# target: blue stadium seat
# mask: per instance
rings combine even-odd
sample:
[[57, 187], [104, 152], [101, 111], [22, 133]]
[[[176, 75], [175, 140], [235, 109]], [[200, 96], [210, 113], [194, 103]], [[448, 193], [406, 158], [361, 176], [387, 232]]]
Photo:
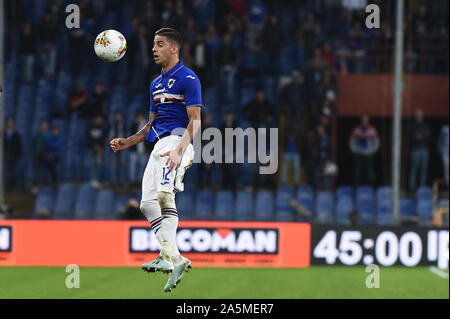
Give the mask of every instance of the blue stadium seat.
[[392, 192], [392, 188], [388, 186], [378, 187], [376, 193], [377, 211], [377, 215], [376, 220], [378, 225], [394, 225], [393, 215], [392, 217], [393, 211], [393, 207], [392, 198], [393, 194]]
[[196, 217], [201, 220], [212, 220], [213, 218], [214, 206], [214, 197], [213, 193], [209, 190], [200, 190], [202, 191], [198, 191], [196, 198], [195, 211]]
[[336, 223], [343, 225], [348, 224], [350, 214], [355, 210], [354, 199], [354, 194], [353, 187], [349, 186], [339, 186], [336, 192]]
[[272, 192], [267, 190], [262, 190], [257, 193], [256, 197], [255, 218], [256, 220], [261, 221], [268, 221], [273, 220], [274, 204], [274, 197]]
[[101, 190], [98, 194], [95, 206], [94, 213], [94, 219], [97, 220], [110, 220], [115, 218], [114, 214], [115, 194], [110, 190]]
[[81, 185], [75, 202], [74, 219], [82, 220], [91, 219], [93, 214], [95, 201], [97, 193], [96, 189], [89, 183], [86, 183]]
[[409, 198], [403, 197], [405, 198], [400, 198], [399, 204], [400, 208], [399, 206], [400, 211], [399, 212], [400, 218], [408, 219], [416, 217], [415, 210], [415, 202], [413, 198]]
[[313, 216], [314, 212], [314, 205], [315, 197], [314, 190], [312, 187], [308, 186], [301, 186], [303, 187], [299, 187], [297, 191], [296, 196], [297, 201], [307, 209]]
[[229, 221], [234, 219], [234, 199], [233, 195], [231, 191], [218, 191], [216, 195], [215, 208], [215, 219], [218, 220]]
[[369, 186], [358, 186], [356, 192], [356, 209], [358, 213], [360, 223], [364, 225], [369, 224], [374, 224], [376, 220], [375, 219], [376, 214], [375, 201], [375, 193], [373, 187]]
[[422, 186], [418, 188], [416, 192], [416, 200], [432, 200], [433, 196], [433, 192], [431, 187], [423, 186]]
[[276, 195], [276, 220], [278, 221], [291, 222], [295, 220], [295, 213], [291, 207], [290, 207], [289, 203], [294, 197], [294, 191], [292, 187], [286, 186], [282, 186], [277, 189]]
[[178, 211], [180, 221], [181, 220], [190, 220], [194, 218], [195, 212], [195, 188], [191, 187], [190, 188], [188, 184], [184, 184], [184, 191], [180, 193], [176, 194], [175, 198], [176, 202], [176, 206]]
[[327, 191], [321, 191], [317, 193], [315, 205], [315, 209], [316, 221], [323, 224], [326, 223], [334, 223], [334, 198], [333, 194]]
[[422, 186], [417, 189], [415, 199], [415, 212], [419, 219], [419, 225], [424, 226], [431, 226], [433, 217], [433, 192], [431, 188], [432, 187]]
[[33, 214], [33, 218], [37, 219], [44, 218], [49, 218], [51, 215], [53, 210], [55, 199], [55, 194], [53, 190], [47, 189], [41, 189], [38, 193], [35, 203], [34, 211]]
[[252, 220], [254, 207], [254, 197], [251, 191], [238, 191], [236, 196], [235, 209], [234, 208], [236, 218], [235, 219], [239, 221], [247, 221]]
[[59, 187], [57, 195], [56, 204], [55, 202], [54, 210], [53, 219], [72, 219], [73, 215], [74, 207], [76, 196], [76, 188], [73, 184], [67, 183], [62, 183]]

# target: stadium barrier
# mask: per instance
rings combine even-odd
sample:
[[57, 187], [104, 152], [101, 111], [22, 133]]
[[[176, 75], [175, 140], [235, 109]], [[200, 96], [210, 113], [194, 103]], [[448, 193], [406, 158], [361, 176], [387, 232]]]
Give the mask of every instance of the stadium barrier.
[[[138, 266], [156, 257], [160, 247], [147, 221], [86, 221], [42, 220], [1, 220], [0, 225], [0, 265], [40, 266], [66, 266], [70, 264], [76, 264], [80, 266]], [[308, 223], [230, 222], [215, 222], [186, 221], [178, 223], [177, 244], [182, 253], [193, 261], [194, 266], [228, 267], [310, 267], [310, 249], [311, 227]]]

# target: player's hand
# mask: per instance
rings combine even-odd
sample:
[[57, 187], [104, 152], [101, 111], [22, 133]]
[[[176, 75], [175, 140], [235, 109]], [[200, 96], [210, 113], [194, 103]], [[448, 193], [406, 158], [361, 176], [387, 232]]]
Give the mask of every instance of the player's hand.
[[116, 138], [110, 141], [110, 146], [113, 151], [116, 152], [123, 150], [129, 147], [130, 145], [127, 139], [123, 138]]
[[178, 169], [180, 164], [181, 158], [181, 154], [176, 150], [172, 150], [174, 151], [169, 151], [160, 155], [162, 157], [168, 156], [168, 158], [166, 161], [165, 166], [169, 166], [170, 171]]

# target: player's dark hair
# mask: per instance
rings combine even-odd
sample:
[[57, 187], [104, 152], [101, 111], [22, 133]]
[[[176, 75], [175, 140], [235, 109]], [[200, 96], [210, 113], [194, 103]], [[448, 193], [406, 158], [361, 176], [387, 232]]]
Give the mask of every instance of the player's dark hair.
[[155, 32], [155, 36], [158, 35], [167, 37], [170, 40], [174, 42], [181, 48], [182, 44], [182, 39], [181, 35], [177, 30], [170, 28], [161, 28]]

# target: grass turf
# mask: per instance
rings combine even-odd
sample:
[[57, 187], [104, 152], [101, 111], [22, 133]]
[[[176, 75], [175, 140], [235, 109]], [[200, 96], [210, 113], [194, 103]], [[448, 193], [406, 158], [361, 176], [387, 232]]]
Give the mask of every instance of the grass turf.
[[20, 299], [35, 298], [39, 299], [94, 298], [110, 298], [114, 299], [131, 298], [161, 299], [166, 298], [208, 298], [212, 299], [239, 298], [275, 299], [282, 298], [288, 299], [371, 298], [449, 298], [449, 280], [432, 273], [428, 267], [407, 268], [403, 267], [380, 267], [380, 288], [367, 289], [365, 283], [368, 275], [365, 271], [365, 267], [315, 266], [303, 269], [261, 268], [195, 268], [185, 275], [179, 286], [170, 293], [164, 293], [163, 289], [168, 277], [161, 273], [145, 273], [138, 267], [80, 267], [80, 288], [68, 289], [65, 284], [67, 275], [64, 267], [10, 267], [2, 266], [0, 270], [0, 299]]

